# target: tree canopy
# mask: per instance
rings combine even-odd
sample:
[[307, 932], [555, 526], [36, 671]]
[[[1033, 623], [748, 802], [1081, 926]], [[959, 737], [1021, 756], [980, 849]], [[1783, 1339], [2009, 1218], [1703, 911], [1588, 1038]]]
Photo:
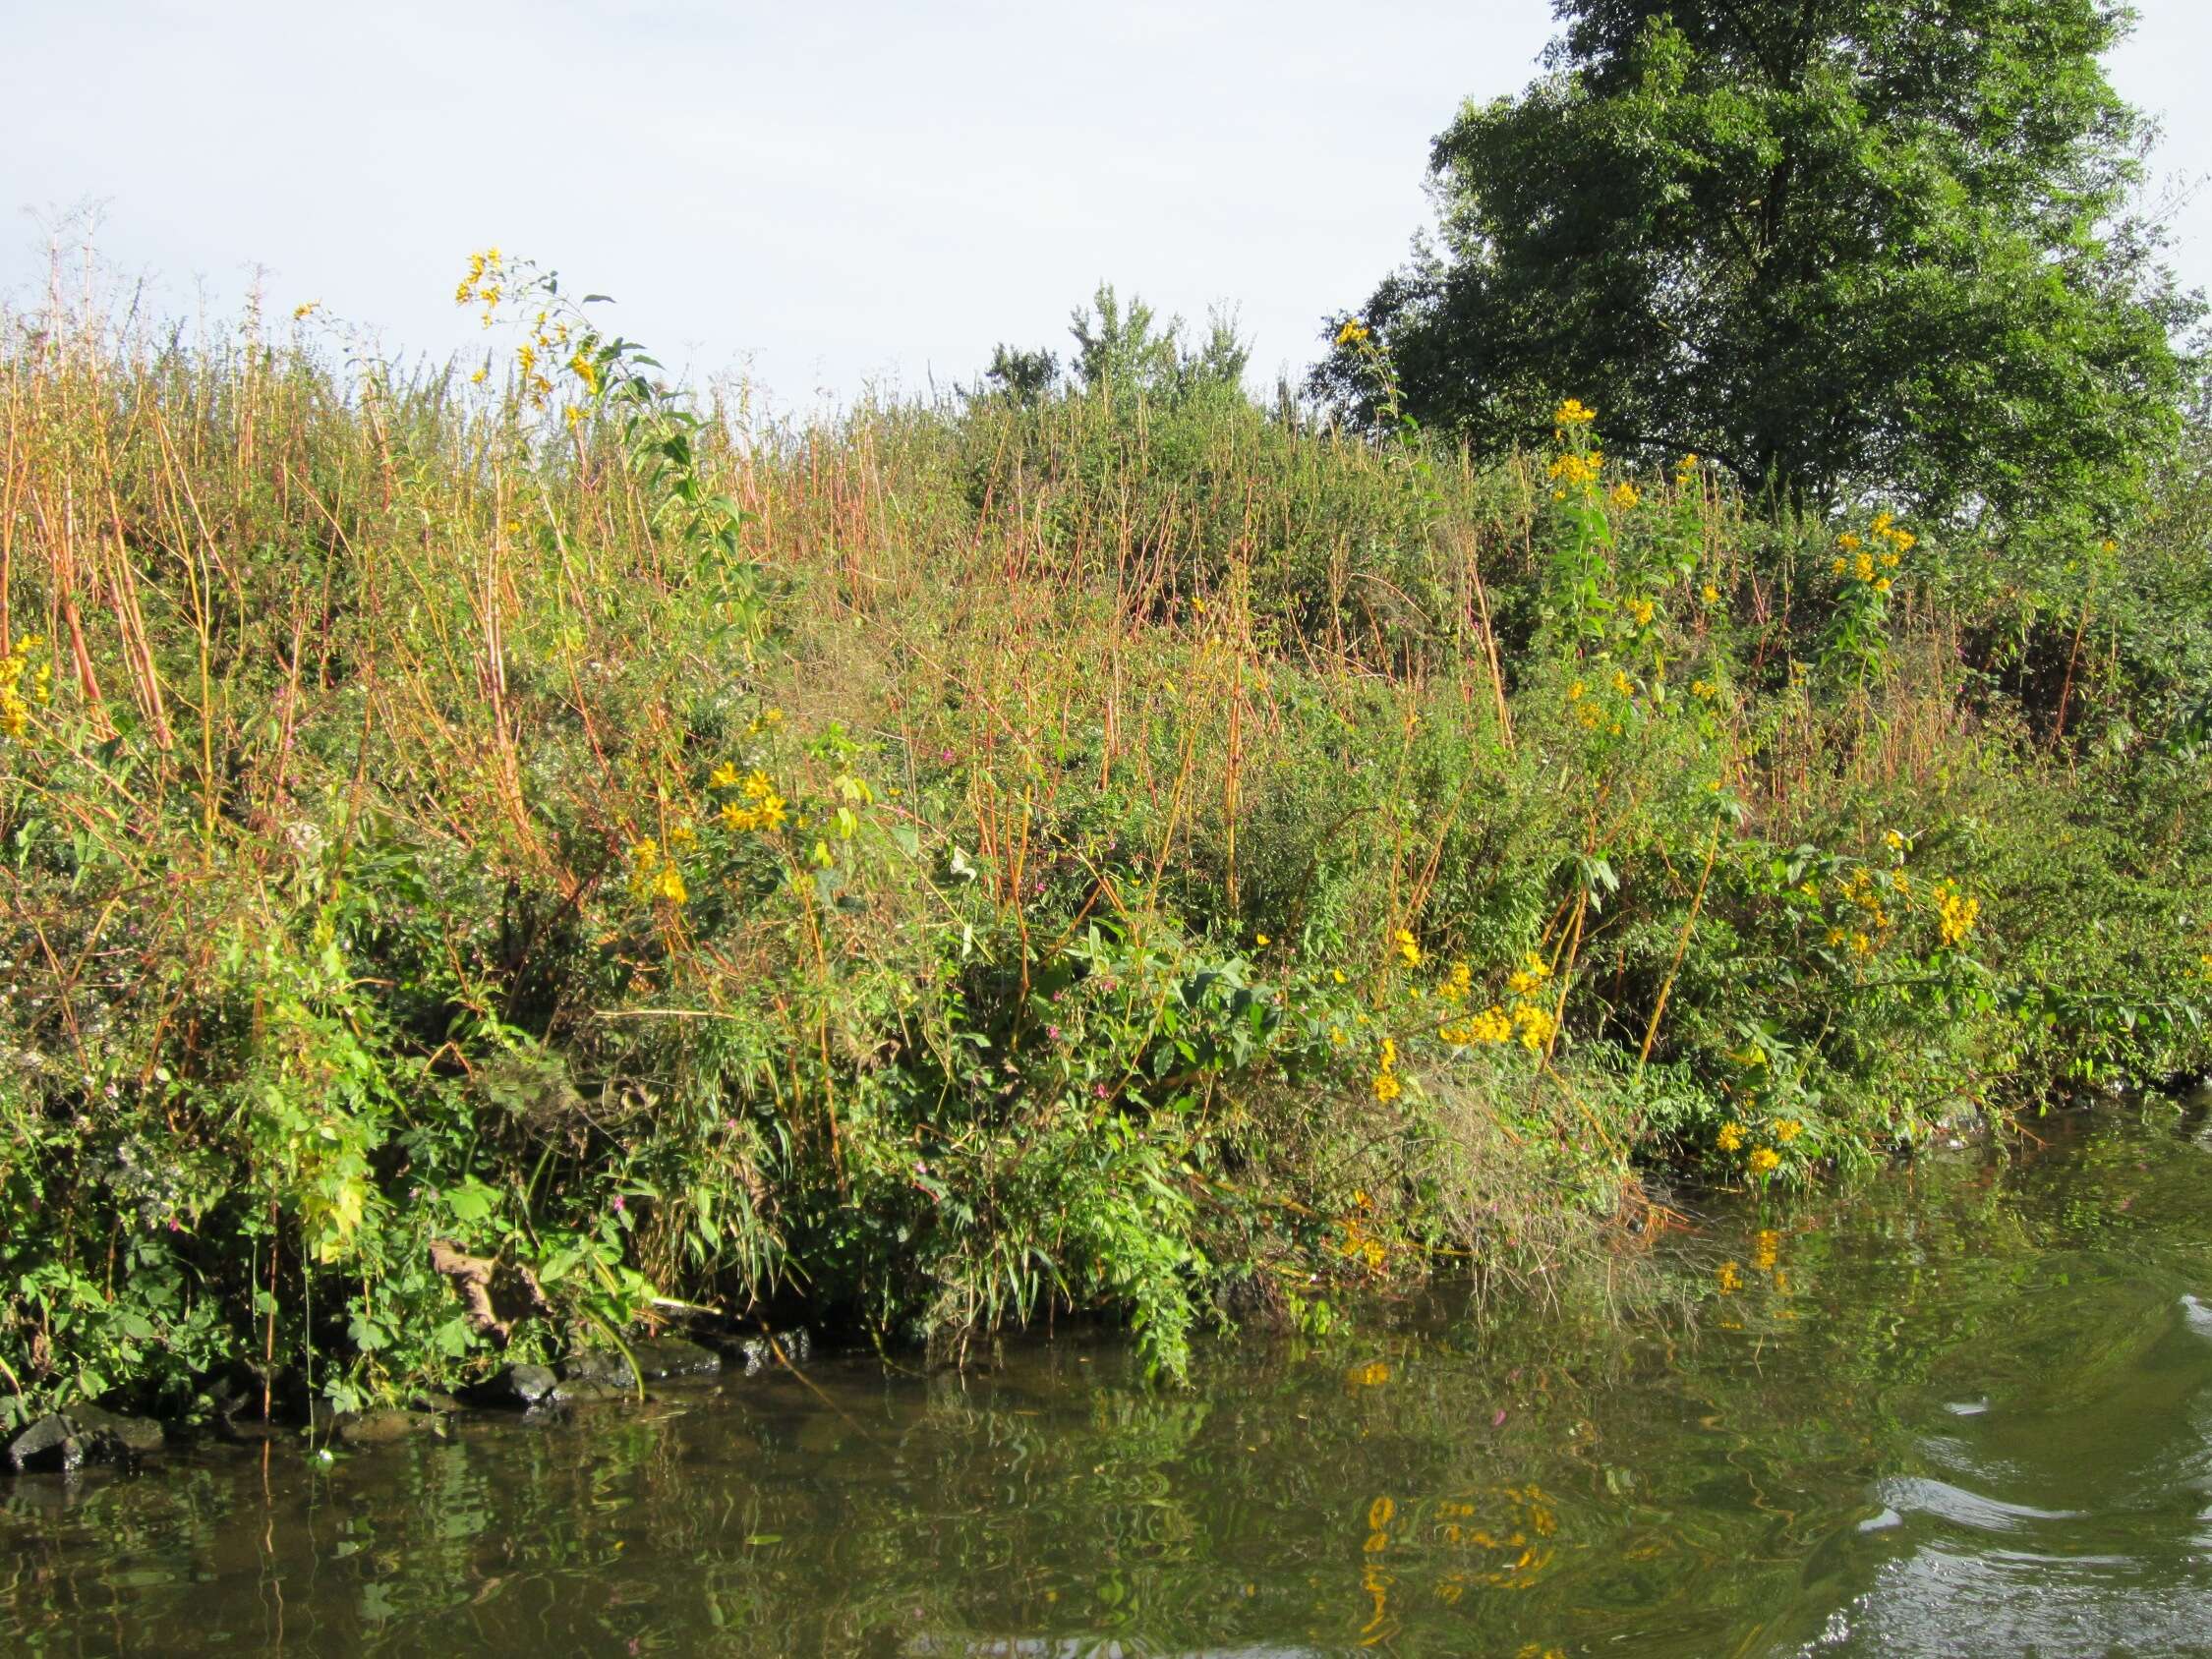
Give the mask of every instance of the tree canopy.
[[[1732, 469], [1749, 488], [1780, 490], [1817, 505], [1880, 490], [1933, 511], [2016, 517], [2066, 506], [2109, 511], [2136, 491], [2144, 464], [2174, 429], [2186, 376], [2173, 342], [2198, 310], [2159, 262], [2159, 229], [2130, 213], [2150, 134], [2112, 86], [2100, 61], [2132, 22], [2125, 6], [2083, 0], [1557, 0], [1563, 28], [1541, 76], [1518, 97], [1468, 105], [1433, 144], [1439, 235], [1379, 286], [1360, 315], [1392, 355], [1408, 411], [1494, 448], [1533, 436], [1562, 394], [1599, 404], [1613, 446], [1700, 452]], [[1374, 407], [1359, 354], [1342, 347], [1316, 370], [1317, 386], [1352, 408]]]

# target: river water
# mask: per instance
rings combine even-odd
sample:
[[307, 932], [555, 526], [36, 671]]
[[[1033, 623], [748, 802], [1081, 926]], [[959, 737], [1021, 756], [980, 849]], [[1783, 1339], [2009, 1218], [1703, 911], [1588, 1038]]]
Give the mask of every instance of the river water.
[[149, 1472], [0, 1484], [0, 1653], [1043, 1655], [1404, 1653], [1463, 1655], [2212, 1655], [2212, 1155], [2167, 1117], [2147, 1124], [2051, 1121], [2023, 1154], [1956, 1149], [1787, 1206], [1719, 1202], [1543, 1311], [1476, 1321], [1456, 1294], [1369, 1310], [1352, 1334], [1312, 1342], [1251, 1334], [1205, 1346], [1187, 1392], [1147, 1387], [1125, 1345], [1094, 1339], [1020, 1345], [968, 1375], [919, 1376], [859, 1356], [538, 1425], [464, 1419], [448, 1438], [312, 1459], [302, 1449], [183, 1451]]

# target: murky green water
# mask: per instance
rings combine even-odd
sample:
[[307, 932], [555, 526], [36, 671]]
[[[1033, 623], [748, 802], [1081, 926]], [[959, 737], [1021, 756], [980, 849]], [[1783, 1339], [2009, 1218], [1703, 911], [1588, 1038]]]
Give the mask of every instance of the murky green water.
[[2212, 1654], [2212, 1156], [2179, 1130], [2071, 1129], [2024, 1160], [1961, 1151], [1792, 1209], [1722, 1215], [1635, 1272], [1659, 1274], [1674, 1310], [1622, 1331], [1567, 1313], [1478, 1328], [1433, 1298], [1337, 1343], [1247, 1339], [1211, 1349], [1187, 1395], [1147, 1390], [1119, 1346], [1065, 1344], [1019, 1349], [989, 1373], [920, 1378], [857, 1360], [748, 1382], [544, 1427], [465, 1421], [450, 1440], [354, 1454], [320, 1468], [297, 1451], [186, 1453], [157, 1473], [0, 1486], [0, 1652], [396, 1654], [1309, 1654], [1372, 1649], [1407, 1654]]

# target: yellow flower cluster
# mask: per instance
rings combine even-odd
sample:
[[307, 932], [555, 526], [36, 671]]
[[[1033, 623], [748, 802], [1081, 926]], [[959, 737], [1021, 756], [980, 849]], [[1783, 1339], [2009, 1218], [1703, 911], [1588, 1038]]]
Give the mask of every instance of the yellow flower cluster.
[[630, 850], [631, 867], [630, 889], [641, 900], [664, 900], [673, 905], [682, 905], [687, 901], [688, 893], [680, 872], [672, 860], [668, 857], [655, 839], [648, 837], [636, 842]]
[[1334, 342], [1337, 347], [1351, 346], [1356, 347], [1366, 344], [1370, 338], [1370, 331], [1357, 319], [1348, 318], [1337, 331]]
[[1409, 931], [1401, 928], [1395, 931], [1393, 942], [1393, 952], [1408, 966], [1418, 966], [1422, 959], [1422, 952], [1414, 935]]
[[1640, 493], [1633, 484], [1625, 480], [1618, 483], [1609, 493], [1609, 498], [1615, 506], [1625, 510], [1635, 508], [1640, 502]]
[[1846, 532], [1837, 537], [1837, 545], [1841, 550], [1832, 563], [1834, 575], [1850, 577], [1865, 584], [1878, 594], [1888, 594], [1893, 585], [1890, 573], [1898, 567], [1902, 554], [1916, 544], [1917, 538], [1911, 533], [1896, 527], [1891, 514], [1885, 511], [1876, 515], [1868, 531], [1875, 541], [1887, 544], [1879, 553], [1869, 550], [1866, 542], [1854, 533]]
[[[21, 740], [28, 732], [31, 708], [50, 702], [52, 663], [41, 658], [34, 670], [31, 666], [32, 658], [41, 654], [46, 643], [41, 635], [29, 634], [19, 640], [5, 657], [0, 657], [0, 736]], [[24, 683], [27, 673], [30, 677], [28, 689]]]
[[1371, 1081], [1372, 1090], [1378, 1102], [1387, 1103], [1399, 1098], [1403, 1091], [1396, 1073], [1397, 1050], [1394, 1042], [1386, 1037], [1382, 1044], [1378, 1068]]
[[1569, 488], [1587, 487], [1597, 483], [1602, 472], [1603, 456], [1599, 451], [1585, 453], [1563, 452], [1548, 465], [1547, 476], [1558, 487], [1554, 489], [1554, 499], [1563, 499]]
[[740, 798], [726, 802], [720, 809], [720, 821], [730, 830], [769, 832], [779, 830], [786, 823], [788, 805], [767, 773], [757, 769], [740, 774], [735, 765], [726, 762], [709, 776], [710, 787], [720, 790], [736, 790]]
[[[1892, 926], [1892, 921], [1872, 873], [1862, 865], [1853, 868], [1841, 884], [1841, 900], [1861, 910], [1878, 934], [1886, 934]], [[1854, 948], [1867, 954], [1868, 944], [1861, 943], [1866, 937], [1862, 932], [1853, 942]], [[1832, 931], [1831, 944], [1838, 943]]]
[[1553, 418], [1555, 427], [1563, 432], [1566, 429], [1590, 425], [1596, 421], [1596, 411], [1575, 398], [1568, 398], [1555, 410]]
[[501, 252], [495, 246], [470, 255], [467, 272], [455, 291], [455, 303], [459, 305], [480, 304], [485, 308], [484, 323], [490, 326], [503, 294], [504, 269]]
[[[524, 398], [536, 408], [546, 408], [555, 388], [548, 367], [559, 363], [596, 398], [601, 390], [601, 370], [589, 351], [593, 341], [589, 333], [571, 346], [575, 323], [555, 317], [551, 308], [537, 311], [526, 339], [516, 349], [517, 383]], [[469, 256], [468, 267], [455, 292], [456, 304], [482, 306], [482, 323], [488, 328], [495, 321], [500, 304], [520, 272], [507, 266], [499, 250], [495, 247]], [[563, 411], [571, 428], [579, 423], [585, 412], [572, 404]], [[488, 378], [488, 369], [480, 368], [470, 377], [479, 384]], [[533, 284], [525, 281], [517, 291], [526, 293]]]
[[1979, 899], [1960, 894], [1955, 885], [1947, 881], [1940, 886], [1935, 895], [1939, 936], [1943, 946], [1953, 947], [1962, 943], [1975, 927], [1979, 912]]
[[[1754, 1175], [1765, 1176], [1778, 1169], [1782, 1161], [1780, 1153], [1769, 1146], [1752, 1145], [1752, 1129], [1739, 1119], [1724, 1122], [1716, 1137], [1716, 1144], [1720, 1153], [1732, 1155], [1751, 1147], [1746, 1158], [1747, 1167]], [[1803, 1122], [1793, 1118], [1779, 1118], [1770, 1124], [1768, 1131], [1775, 1141], [1786, 1146], [1804, 1132]]]

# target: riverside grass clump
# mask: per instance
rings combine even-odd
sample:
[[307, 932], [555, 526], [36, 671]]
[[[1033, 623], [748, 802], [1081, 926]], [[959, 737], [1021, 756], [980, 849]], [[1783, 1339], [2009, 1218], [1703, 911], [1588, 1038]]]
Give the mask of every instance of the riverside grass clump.
[[[481, 368], [402, 375], [311, 313], [195, 346], [64, 313], [12, 320], [0, 353], [0, 1391], [12, 1415], [89, 1396], [186, 1413], [226, 1370], [355, 1405], [684, 1317], [805, 1316], [957, 1356], [972, 1336], [1068, 1312], [1121, 1319], [1170, 1375], [1201, 1328], [1258, 1316], [1324, 1327], [1354, 1288], [1445, 1272], [1539, 1292], [1656, 1211], [1641, 1177], [1659, 1166], [1779, 1189], [1911, 1146], [1960, 1111], [2006, 1119], [2066, 1081], [2148, 1080], [2202, 1063], [2212, 973], [2201, 715], [2203, 570], [2183, 556], [2207, 499], [2182, 462], [2140, 539], [1950, 543], [1869, 508], [1839, 524], [1752, 511], [1696, 456], [1629, 470], [1601, 452], [1602, 414], [1567, 399], [1543, 450], [1482, 466], [1401, 422], [1385, 443], [1309, 429], [1218, 382], [863, 406], [807, 426], [757, 427], [739, 401], [684, 393], [543, 271], [488, 252], [461, 287], [496, 342]], [[537, 1305], [495, 1325], [437, 1266], [491, 1261]]]

